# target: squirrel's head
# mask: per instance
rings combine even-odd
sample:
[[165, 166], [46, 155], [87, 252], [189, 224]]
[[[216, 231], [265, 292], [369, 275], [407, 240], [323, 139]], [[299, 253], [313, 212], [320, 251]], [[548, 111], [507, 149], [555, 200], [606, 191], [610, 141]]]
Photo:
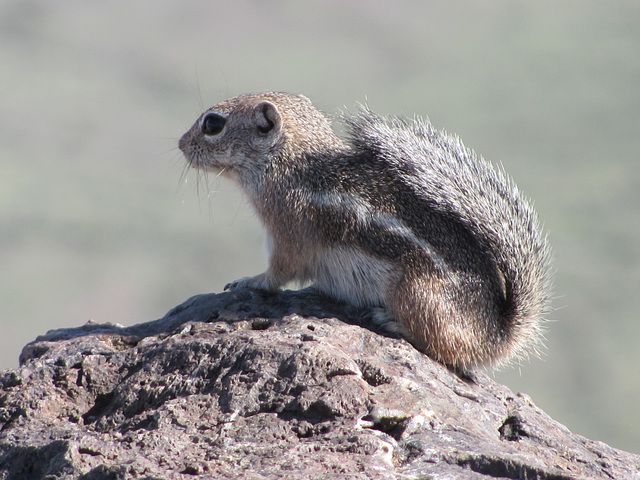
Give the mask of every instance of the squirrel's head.
[[262, 171], [264, 166], [274, 162], [293, 162], [305, 156], [319, 155], [342, 145], [331, 129], [330, 121], [315, 108], [306, 97], [282, 93], [245, 94], [224, 101], [205, 111], [191, 128], [179, 141], [179, 147], [192, 166], [199, 169], [216, 171], [233, 177], [242, 182], [252, 181]]

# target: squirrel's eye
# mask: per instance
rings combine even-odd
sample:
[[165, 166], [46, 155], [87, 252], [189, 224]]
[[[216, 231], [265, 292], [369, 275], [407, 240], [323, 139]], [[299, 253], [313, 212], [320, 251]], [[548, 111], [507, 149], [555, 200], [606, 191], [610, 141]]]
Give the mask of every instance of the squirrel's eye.
[[205, 135], [218, 135], [223, 129], [226, 123], [226, 119], [220, 115], [215, 113], [211, 113], [206, 115], [202, 123], [202, 133]]

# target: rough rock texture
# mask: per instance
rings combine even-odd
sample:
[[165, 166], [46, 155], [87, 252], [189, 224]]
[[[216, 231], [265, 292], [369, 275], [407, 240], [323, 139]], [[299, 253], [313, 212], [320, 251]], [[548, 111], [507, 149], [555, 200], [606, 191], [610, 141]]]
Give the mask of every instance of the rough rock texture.
[[369, 313], [304, 292], [283, 292], [274, 296], [249, 290], [194, 297], [171, 311], [163, 319], [126, 328], [109, 324], [51, 331], [23, 348], [20, 368], [0, 373], [0, 479], [80, 478], [87, 479], [144, 478], [148, 479], [227, 478], [258, 479], [302, 478], [309, 479], [369, 479], [416, 478], [477, 479], [490, 478], [547, 479], [591, 478], [640, 479], [640, 458], [573, 434], [536, 407], [526, 395], [515, 394], [480, 373], [464, 379], [421, 354], [401, 339], [390, 338], [366, 328]]

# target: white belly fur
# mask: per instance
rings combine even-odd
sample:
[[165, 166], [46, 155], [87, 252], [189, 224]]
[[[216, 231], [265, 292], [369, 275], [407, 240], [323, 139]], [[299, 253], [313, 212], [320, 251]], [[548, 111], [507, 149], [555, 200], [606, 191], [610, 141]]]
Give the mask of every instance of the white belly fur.
[[314, 262], [313, 275], [315, 281], [313, 287], [330, 296], [358, 306], [374, 306], [381, 307], [385, 305], [385, 296], [391, 280], [398, 276], [392, 263], [371, 256], [356, 248], [342, 248], [326, 249], [318, 253]]

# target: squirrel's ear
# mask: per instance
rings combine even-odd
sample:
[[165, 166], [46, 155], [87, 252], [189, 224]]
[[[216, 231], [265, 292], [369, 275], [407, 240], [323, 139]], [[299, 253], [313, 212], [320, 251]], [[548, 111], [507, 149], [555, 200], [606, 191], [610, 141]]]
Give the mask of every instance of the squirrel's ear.
[[282, 122], [281, 116], [276, 106], [272, 103], [267, 101], [263, 101], [256, 106], [254, 112], [254, 116], [257, 128], [261, 133], [266, 134], [275, 129], [279, 130]]

